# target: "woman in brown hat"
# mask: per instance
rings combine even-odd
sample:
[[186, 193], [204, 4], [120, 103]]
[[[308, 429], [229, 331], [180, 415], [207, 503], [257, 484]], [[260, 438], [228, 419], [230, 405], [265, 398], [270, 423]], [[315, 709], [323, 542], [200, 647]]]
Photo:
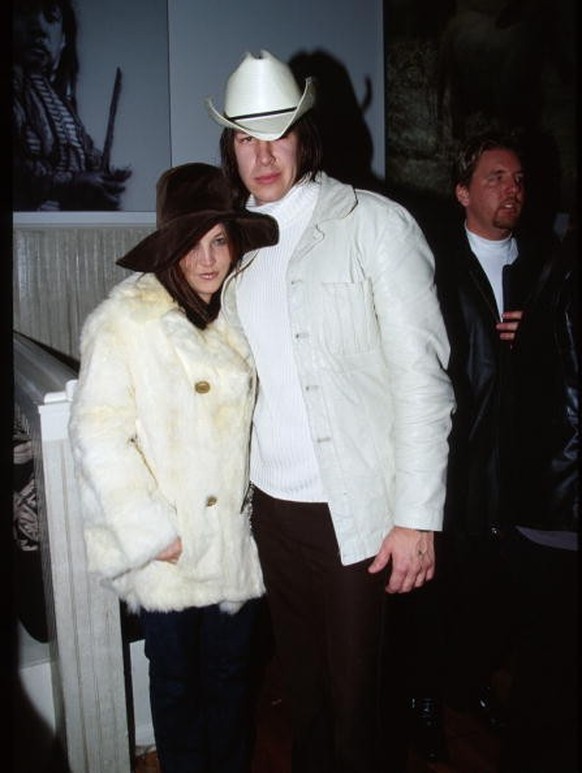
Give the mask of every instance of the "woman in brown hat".
[[157, 187], [158, 228], [117, 262], [137, 272], [120, 282], [86, 320], [81, 337], [81, 367], [71, 415], [70, 434], [82, 498], [89, 569], [98, 572], [133, 612], [139, 612], [149, 662], [151, 707], [157, 751], [164, 773], [242, 773], [249, 770], [248, 670], [250, 642], [258, 597], [263, 594], [263, 581], [244, 503], [247, 491], [249, 435], [256, 385], [254, 366], [245, 340], [227, 325], [219, 313], [221, 284], [240, 254], [277, 242], [278, 229], [271, 217], [234, 210], [229, 189], [220, 169], [204, 164], [186, 164], [164, 172]]

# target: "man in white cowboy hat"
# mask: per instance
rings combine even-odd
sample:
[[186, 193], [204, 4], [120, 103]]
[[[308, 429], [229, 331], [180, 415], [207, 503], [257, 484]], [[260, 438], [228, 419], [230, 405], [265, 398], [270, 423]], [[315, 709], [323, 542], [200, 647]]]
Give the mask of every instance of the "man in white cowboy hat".
[[224, 129], [220, 140], [223, 166], [248, 210], [272, 215], [279, 223], [279, 243], [245, 254], [240, 270], [226, 282], [223, 293], [223, 312], [248, 338], [259, 372], [259, 394], [254, 416], [251, 452], [251, 479], [254, 485], [253, 528], [263, 569], [276, 642], [288, 685], [294, 736], [293, 773], [387, 773], [387, 727], [379, 726], [379, 666], [386, 594], [406, 593], [432, 579], [435, 568], [433, 532], [441, 529], [453, 392], [446, 372], [450, 350], [434, 287], [433, 257], [417, 223], [403, 207], [385, 197], [343, 184], [321, 172], [321, 146], [310, 110], [315, 102], [315, 84], [308, 78], [300, 90], [289, 67], [264, 50], [257, 58], [249, 53], [227, 81], [223, 112], [207, 101], [208, 112]]

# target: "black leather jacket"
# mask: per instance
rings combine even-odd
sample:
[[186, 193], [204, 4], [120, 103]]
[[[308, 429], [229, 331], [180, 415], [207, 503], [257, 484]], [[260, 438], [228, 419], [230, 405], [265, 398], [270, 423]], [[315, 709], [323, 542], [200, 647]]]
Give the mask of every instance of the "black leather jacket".
[[508, 481], [509, 514], [516, 525], [548, 530], [578, 531], [578, 446], [579, 374], [578, 255], [574, 236], [544, 271], [539, 284], [525, 309], [512, 351], [514, 374], [512, 415], [514, 433]]
[[[507, 426], [506, 382], [510, 377], [510, 346], [500, 339], [495, 327], [499, 317], [492, 289], [478, 260], [471, 251], [462, 224], [451, 242], [434, 247], [437, 288], [451, 346], [451, 355], [449, 371], [455, 391], [457, 406], [450, 438], [450, 450], [445, 518], [445, 529], [474, 536], [481, 536], [501, 528], [506, 520], [501, 506], [504, 436]], [[521, 309], [539, 271], [540, 262], [533, 250], [518, 238], [519, 257], [504, 273], [505, 308]]]

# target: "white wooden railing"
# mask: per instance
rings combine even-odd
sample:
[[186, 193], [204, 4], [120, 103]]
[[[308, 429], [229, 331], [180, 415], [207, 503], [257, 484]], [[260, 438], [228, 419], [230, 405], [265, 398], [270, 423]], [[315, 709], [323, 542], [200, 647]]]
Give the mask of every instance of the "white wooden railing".
[[67, 432], [70, 404], [76, 377], [75, 372], [24, 336], [14, 334], [14, 388], [15, 410], [32, 438], [33, 444], [44, 587], [45, 591], [56, 732], [66, 753], [71, 773], [129, 773], [131, 769], [123, 647], [119, 603], [115, 595], [102, 587], [96, 577], [87, 572], [79, 500]]

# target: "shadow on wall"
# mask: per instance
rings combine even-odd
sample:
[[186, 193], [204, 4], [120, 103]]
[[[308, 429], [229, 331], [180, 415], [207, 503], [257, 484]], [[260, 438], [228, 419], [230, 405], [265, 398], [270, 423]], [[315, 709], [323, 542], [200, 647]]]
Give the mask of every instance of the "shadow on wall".
[[299, 83], [303, 83], [306, 77], [311, 76], [316, 80], [317, 96], [314, 114], [321, 136], [323, 147], [323, 168], [332, 177], [361, 188], [383, 192], [383, 181], [372, 172], [373, 145], [370, 132], [364, 119], [365, 112], [374, 98], [370, 79], [366, 78], [364, 100], [359, 104], [348, 71], [342, 63], [323, 50], [317, 50], [311, 53], [299, 52], [288, 63]]
[[10, 770], [15, 773], [72, 773], [62, 746], [54, 736], [51, 729], [38, 713], [28, 697], [19, 679], [17, 679], [13, 691], [12, 766]]
[[365, 97], [360, 105], [358, 101], [348, 72], [344, 65], [325, 51], [318, 50], [311, 53], [299, 52], [288, 63], [300, 84], [308, 75], [316, 78], [317, 100], [314, 113], [321, 136], [324, 152], [323, 166], [326, 172], [337, 179], [355, 186], [387, 195], [407, 207], [415, 216], [429, 239], [438, 242], [442, 232], [447, 233], [451, 223], [459, 218], [459, 212], [451, 199], [449, 181], [443, 177], [439, 191], [407, 183], [404, 178], [389, 178], [385, 181], [375, 175], [371, 166], [373, 147], [370, 133], [364, 118], [366, 111], [374, 97], [370, 81], [366, 83]]

